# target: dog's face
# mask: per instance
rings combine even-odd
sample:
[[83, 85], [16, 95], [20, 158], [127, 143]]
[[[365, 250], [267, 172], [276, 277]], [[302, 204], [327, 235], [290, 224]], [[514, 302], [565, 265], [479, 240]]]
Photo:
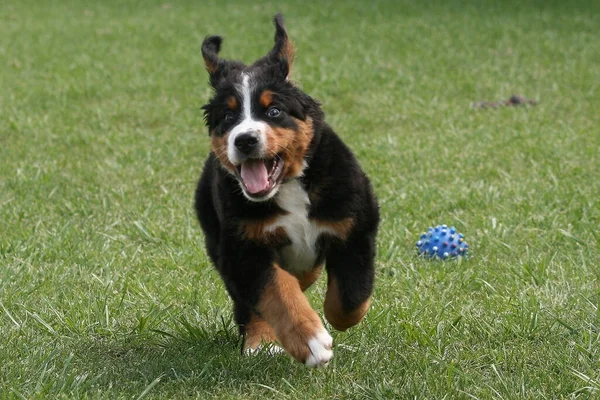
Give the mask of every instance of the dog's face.
[[275, 195], [281, 183], [301, 175], [305, 166], [305, 158], [314, 134], [314, 122], [323, 116], [317, 103], [293, 85], [288, 79], [295, 51], [283, 25], [282, 17], [278, 14], [275, 18], [275, 45], [267, 55], [249, 66], [236, 61], [222, 60], [218, 56], [222, 40], [219, 36], [210, 36], [205, 39], [202, 48], [205, 64], [210, 76], [210, 82], [215, 90], [214, 97], [203, 107], [211, 139], [211, 149], [223, 167], [237, 179], [245, 196], [251, 201], [266, 201]]

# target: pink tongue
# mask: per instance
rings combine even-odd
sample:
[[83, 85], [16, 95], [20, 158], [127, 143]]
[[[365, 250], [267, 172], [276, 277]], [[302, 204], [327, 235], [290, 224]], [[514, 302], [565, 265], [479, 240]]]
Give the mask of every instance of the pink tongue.
[[243, 163], [241, 167], [241, 176], [248, 192], [254, 194], [264, 191], [269, 187], [268, 174], [264, 161], [260, 160], [251, 160]]

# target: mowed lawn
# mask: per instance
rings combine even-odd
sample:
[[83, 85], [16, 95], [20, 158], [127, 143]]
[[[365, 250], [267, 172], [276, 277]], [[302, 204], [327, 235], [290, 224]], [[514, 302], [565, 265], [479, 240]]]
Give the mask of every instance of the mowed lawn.
[[[417, 398], [514, 399], [597, 398], [600, 387], [600, 3], [589, 1], [391, 1], [257, 2], [235, 1], [7, 1], [0, 6], [0, 399], [61, 398], [116, 399], [214, 398], [343, 399]], [[322, 103], [329, 122], [357, 154], [379, 197], [382, 217], [378, 246], [376, 287], [372, 307], [364, 322], [345, 333], [334, 332], [335, 358], [326, 370], [311, 370], [283, 356], [241, 357], [230, 303], [220, 279], [208, 261], [192, 207], [193, 191], [210, 144], [200, 108], [211, 95], [199, 48], [206, 34], [224, 35], [223, 56], [252, 62], [272, 48], [272, 15], [283, 12], [298, 54], [293, 79]], [[416, 257], [414, 244], [422, 230], [438, 222], [456, 226], [471, 244], [471, 258], [458, 262], [432, 262]], [[539, 105], [475, 111], [471, 102], [504, 100], [514, 93], [538, 100]], [[321, 314], [325, 278], [307, 293]]]

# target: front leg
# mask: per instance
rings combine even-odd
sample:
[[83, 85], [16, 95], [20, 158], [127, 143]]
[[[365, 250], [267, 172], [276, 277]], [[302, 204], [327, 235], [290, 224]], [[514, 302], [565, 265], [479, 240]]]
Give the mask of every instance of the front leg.
[[328, 286], [324, 305], [325, 315], [330, 324], [337, 330], [344, 331], [360, 322], [368, 310], [373, 289], [374, 278], [375, 232], [370, 234], [363, 232], [359, 234], [355, 233], [344, 241], [334, 241], [329, 248], [326, 259], [326, 265], [328, 273]]
[[[245, 243], [237, 243], [234, 251], [224, 251], [222, 255], [224, 276], [228, 289], [236, 303], [241, 303], [272, 328], [276, 338], [285, 350], [296, 360], [312, 367], [325, 366], [332, 357], [332, 338], [325, 329], [318, 315], [311, 307], [307, 299], [302, 292], [298, 279], [278, 266], [270, 249]], [[260, 330], [259, 338], [269, 341], [263, 334], [269, 331], [263, 326]], [[250, 347], [255, 343], [247, 343]]]
[[274, 265], [272, 271], [272, 275], [270, 280], [263, 290], [261, 298], [256, 309], [273, 328], [277, 338], [287, 352], [298, 361], [313, 367], [325, 366], [333, 356], [332, 347], [332, 338], [324, 327], [318, 315], [311, 307], [307, 299], [302, 292], [298, 279], [278, 266]]

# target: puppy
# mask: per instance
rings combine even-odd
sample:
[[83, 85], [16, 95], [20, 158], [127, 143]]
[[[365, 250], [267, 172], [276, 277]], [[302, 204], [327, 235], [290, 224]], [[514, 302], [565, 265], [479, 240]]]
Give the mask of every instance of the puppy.
[[204, 234], [207, 252], [223, 280], [234, 305], [234, 316], [244, 340], [242, 350], [245, 354], [256, 352], [266, 343], [277, 341], [295, 360], [312, 367], [325, 366], [333, 356], [331, 336], [303, 293], [319, 276], [325, 266], [328, 279], [324, 308], [325, 317], [334, 329], [343, 331], [357, 324], [368, 310], [373, 289], [375, 246], [379, 217], [378, 205], [370, 183], [351, 151], [325, 122], [319, 103], [301, 90], [289, 79], [294, 57], [294, 48], [285, 29], [282, 16], [278, 13], [275, 17], [275, 44], [269, 53], [250, 65], [219, 58], [222, 37], [209, 35], [203, 42], [202, 53], [214, 95], [203, 108], [211, 142], [211, 148], [195, 193], [195, 208]]

